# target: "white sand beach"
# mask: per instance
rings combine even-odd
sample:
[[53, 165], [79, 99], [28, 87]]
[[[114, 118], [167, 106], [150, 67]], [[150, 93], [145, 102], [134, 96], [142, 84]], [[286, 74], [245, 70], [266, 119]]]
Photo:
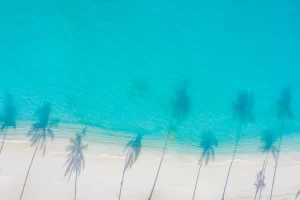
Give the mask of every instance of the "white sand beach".
[[[79, 177], [77, 200], [112, 200], [117, 199], [120, 187], [121, 177], [125, 159], [122, 146], [118, 145], [103, 144], [87, 140], [89, 147], [85, 154], [86, 167]], [[72, 200], [74, 196], [74, 176], [69, 180], [64, 175], [65, 168], [63, 166], [66, 160], [65, 148], [70, 140], [62, 138], [57, 138], [52, 141], [48, 141], [46, 155], [42, 156], [42, 151], [38, 151], [31, 170], [24, 193], [23, 200]], [[195, 155], [188, 155], [182, 154], [174, 155], [167, 151], [152, 200], [182, 200], [191, 199], [198, 170], [197, 162], [199, 158]], [[0, 200], [18, 200], [20, 195], [26, 174], [34, 149], [26, 139], [14, 139], [15, 136], [9, 136], [0, 158]], [[156, 174], [162, 149], [147, 149], [142, 149], [140, 157], [130, 170], [126, 172], [121, 200], [147, 200]], [[231, 173], [226, 194], [226, 200], [232, 200], [253, 199], [255, 191], [254, 183], [256, 179], [256, 175], [262, 167], [264, 156], [258, 152], [257, 154], [241, 154], [237, 153]], [[300, 188], [300, 152], [281, 152], [274, 191], [274, 200], [294, 199], [295, 195]], [[215, 161], [202, 168], [197, 189], [196, 199], [211, 200], [221, 200], [223, 190], [231, 155], [216, 155]], [[263, 191], [264, 200], [270, 193], [275, 161], [270, 157], [266, 173], [266, 187]]]

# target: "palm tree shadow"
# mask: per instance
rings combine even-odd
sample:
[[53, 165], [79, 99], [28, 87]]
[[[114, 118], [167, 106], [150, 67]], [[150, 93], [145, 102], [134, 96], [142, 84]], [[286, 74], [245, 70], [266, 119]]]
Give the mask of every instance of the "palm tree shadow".
[[[47, 137], [49, 137], [53, 140], [54, 138], [54, 134], [52, 128], [56, 128], [57, 127], [59, 123], [59, 119], [50, 120], [51, 106], [51, 104], [47, 102], [39, 109], [38, 109], [37, 113], [38, 121], [33, 124], [27, 134], [30, 138], [29, 141], [31, 142], [31, 146], [33, 146], [37, 144], [39, 145], [41, 150], [43, 147], [43, 155], [45, 155], [46, 151], [47, 141]], [[41, 142], [40, 143], [40, 144], [37, 143]]]
[[133, 139], [128, 142], [125, 148], [125, 151], [127, 151], [127, 155], [125, 163], [125, 170], [130, 169], [132, 166], [137, 160], [140, 154], [142, 145], [141, 144], [142, 139], [144, 135], [142, 134], [137, 134], [137, 136]]
[[67, 160], [64, 165], [64, 166], [67, 165], [66, 171], [65, 172], [65, 176], [67, 176], [69, 175], [68, 179], [70, 179], [72, 174], [75, 172], [79, 177], [81, 171], [85, 168], [85, 162], [83, 154], [83, 151], [87, 149], [88, 147], [88, 145], [83, 145], [83, 138], [85, 135], [87, 131], [87, 129], [85, 126], [80, 133], [76, 133], [76, 134], [75, 138], [71, 138], [69, 142], [69, 144], [66, 149], [66, 152], [68, 152]]
[[205, 131], [201, 136], [200, 146], [202, 149], [202, 155], [198, 163], [199, 167], [193, 194], [193, 200], [195, 199], [195, 196], [197, 188], [200, 172], [202, 165], [203, 161], [205, 161], [205, 165], [207, 165], [209, 162], [214, 160], [215, 154], [214, 148], [218, 146], [218, 139], [217, 139], [215, 134], [211, 131]]
[[84, 151], [88, 148], [88, 144], [83, 144], [83, 138], [87, 132], [87, 128], [85, 127], [80, 131], [82, 132], [76, 133], [76, 134], [75, 138], [71, 138], [69, 142], [69, 144], [66, 149], [67, 154], [68, 152], [67, 160], [63, 166], [67, 165], [67, 167], [64, 176], [69, 176], [68, 179], [69, 181], [71, 177], [75, 172], [75, 185], [74, 196], [74, 200], [76, 200], [77, 192], [77, 179], [83, 169], [84, 171], [85, 166], [85, 162], [83, 152]]
[[175, 98], [171, 101], [173, 109], [172, 112], [171, 118], [169, 122], [169, 126], [166, 139], [165, 138], [165, 143], [163, 151], [158, 168], [157, 172], [152, 189], [150, 194], [149, 199], [151, 199], [155, 189], [156, 183], [158, 179], [160, 171], [164, 158], [165, 153], [168, 145], [168, 140], [171, 139], [169, 138], [174, 139], [175, 135], [175, 129], [176, 131], [175, 124], [177, 123], [181, 123], [190, 113], [191, 112], [190, 99], [187, 91], [189, 82], [186, 80], [181, 88], [177, 89], [176, 92]]
[[254, 104], [254, 94], [248, 91], [239, 91], [237, 94], [237, 101], [233, 103], [234, 118], [236, 118], [241, 122], [239, 123], [244, 124], [248, 122], [253, 122], [255, 119], [253, 115], [252, 111]]
[[[215, 135], [212, 131], [207, 131], [203, 133], [202, 136], [200, 144], [200, 146], [203, 150], [203, 154], [205, 159], [205, 164], [207, 165], [209, 162], [214, 160], [215, 154], [214, 148], [218, 146], [218, 140]], [[200, 164], [200, 161], [199, 162]]]
[[223, 192], [222, 197], [221, 199], [224, 200], [230, 174], [234, 159], [236, 154], [237, 148], [242, 130], [243, 125], [247, 125], [249, 121], [250, 122], [254, 122], [255, 120], [254, 116], [253, 115], [252, 110], [254, 106], [254, 95], [253, 93], [246, 90], [242, 90], [244, 91], [239, 91], [237, 94], [237, 99], [232, 105], [233, 110], [234, 114], [234, 118], [238, 120], [240, 124], [240, 130], [238, 130], [236, 135], [235, 136], [235, 145], [229, 168], [227, 175]]
[[23, 186], [22, 191], [20, 196], [20, 200], [22, 199], [25, 188], [30, 171], [39, 146], [41, 150], [43, 147], [43, 155], [45, 155], [46, 151], [47, 139], [48, 135], [52, 140], [54, 138], [54, 134], [52, 130], [52, 126], [49, 119], [50, 118], [51, 108], [51, 104], [47, 102], [36, 112], [38, 120], [31, 127], [27, 134], [30, 138], [31, 146], [32, 146], [36, 145], [35, 150], [32, 157], [27, 173]]
[[142, 139], [144, 135], [145, 134], [138, 133], [136, 137], [128, 142], [124, 150], [127, 151], [127, 154], [125, 162], [123, 171], [122, 176], [120, 187], [119, 195], [118, 199], [120, 200], [121, 198], [122, 190], [124, 181], [125, 173], [128, 170], [126, 169], [130, 169], [132, 166], [137, 160], [140, 154], [142, 145], [141, 144]]
[[271, 193], [270, 195], [272, 199], [275, 181], [277, 172], [277, 168], [282, 141], [283, 137], [286, 132], [286, 123], [288, 119], [293, 119], [294, 117], [291, 109], [292, 93], [292, 88], [290, 87], [286, 87], [281, 90], [281, 94], [279, 100], [277, 101], [278, 105], [278, 109], [277, 118], [280, 122], [279, 143], [277, 149], [275, 166], [275, 170], [274, 171], [272, 185], [271, 189]]

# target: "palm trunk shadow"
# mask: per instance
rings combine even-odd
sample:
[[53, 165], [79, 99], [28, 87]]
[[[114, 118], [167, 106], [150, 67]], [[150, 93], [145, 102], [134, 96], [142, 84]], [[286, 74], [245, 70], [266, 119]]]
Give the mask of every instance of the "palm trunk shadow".
[[7, 136], [8, 128], [5, 128], [5, 132], [3, 138], [1, 147], [0, 152], [1, 155], [3, 149], [6, 137]]
[[[76, 171], [75, 179], [75, 183], [74, 196], [74, 200], [76, 200], [77, 194], [77, 184], [78, 174]], [[75, 170], [78, 171], [78, 169]]]
[[[269, 154], [269, 152], [268, 152], [265, 160], [265, 164], [263, 170], [263, 176], [262, 176], [264, 179], [265, 175], [265, 174], [268, 162]], [[261, 187], [259, 195], [259, 200], [261, 200], [261, 198], [263, 187]]]
[[33, 163], [34, 159], [36, 155], [36, 153], [38, 149], [40, 143], [41, 137], [40, 137], [37, 144], [33, 155], [28, 169], [25, 180], [23, 186], [22, 191], [20, 196], [20, 200], [22, 199], [25, 188], [29, 174]]
[[273, 177], [271, 191], [270, 196], [270, 200], [272, 200], [273, 195], [273, 191], [275, 183], [276, 176], [277, 172], [277, 169], [279, 157], [280, 151], [282, 140], [282, 136], [280, 136], [279, 143], [277, 151], [276, 160], [274, 172]]
[[195, 185], [193, 195], [192, 200], [194, 200], [195, 196], [198, 183], [198, 181], [201, 169], [204, 157], [204, 154], [202, 154], [200, 161], [200, 163], [198, 172]]
[[274, 187], [276, 178], [278, 165], [279, 157], [281, 149], [282, 142], [283, 138], [283, 135], [285, 131], [285, 123], [284, 119], [282, 119], [281, 124], [281, 128], [280, 132], [278, 148], [276, 150], [276, 159], [274, 172], [273, 177], [271, 190], [270, 195], [270, 200], [272, 200]]
[[121, 180], [119, 193], [118, 200], [122, 199], [121, 198], [122, 191], [123, 187], [124, 180], [126, 169], [127, 157], [126, 155], [126, 159], [124, 165], [122, 176], [122, 180]]
[[239, 140], [238, 138], [236, 141], [236, 142], [233, 154], [229, 168], [225, 183], [225, 184], [222, 196], [222, 200], [224, 200], [225, 196], [226, 190], [227, 187], [230, 174], [234, 159], [235, 159], [236, 152]]
[[150, 196], [149, 196], [148, 200], [151, 200], [153, 193], [155, 189], [155, 188], [158, 178], [160, 171], [163, 161], [165, 153], [167, 148], [168, 142], [169, 133], [168, 132], [167, 138], [165, 140], [164, 148], [160, 161], [156, 176], [154, 182], [153, 186], [151, 190]]

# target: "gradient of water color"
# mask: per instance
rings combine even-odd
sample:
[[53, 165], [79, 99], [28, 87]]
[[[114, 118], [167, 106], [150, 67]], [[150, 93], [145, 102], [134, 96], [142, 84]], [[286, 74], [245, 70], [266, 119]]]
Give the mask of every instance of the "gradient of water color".
[[299, 79], [300, 65], [300, 25], [300, 2], [295, 0], [279, 1], [238, 0], [226, 1], [183, 1], [155, 0], [151, 1], [89, 0], [85, 1], [55, 0], [46, 2], [34, 0], [26, 1], [11, 0], [0, 2], [0, 81], [1, 101], [6, 90], [13, 94], [18, 108], [18, 120], [33, 120], [35, 109], [45, 101], [50, 101], [53, 106], [53, 117], [58, 117], [65, 123], [83, 123], [110, 130], [135, 133], [141, 130], [152, 132], [154, 140], [163, 138], [163, 132], [167, 128], [172, 111], [171, 101], [177, 88], [181, 86], [185, 80], [189, 81], [188, 93], [191, 101], [191, 114], [179, 125], [175, 140], [177, 144], [197, 147], [200, 133], [209, 129], [217, 133], [223, 144], [230, 143], [232, 134], [237, 130], [237, 123], [233, 120], [232, 105], [238, 90], [246, 89], [255, 92], [255, 106], [253, 111], [256, 120], [244, 130], [245, 137], [252, 138], [256, 137], [266, 128], [277, 128], [276, 120], [277, 100], [283, 87], [292, 86], [294, 91], [292, 108], [296, 117], [291, 126], [294, 133], [299, 131], [298, 115], [299, 117], [300, 87]]

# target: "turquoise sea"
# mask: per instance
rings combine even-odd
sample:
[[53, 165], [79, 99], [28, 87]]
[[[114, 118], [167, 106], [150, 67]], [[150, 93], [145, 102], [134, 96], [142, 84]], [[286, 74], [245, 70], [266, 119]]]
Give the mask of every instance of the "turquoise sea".
[[[277, 129], [278, 102], [282, 88], [289, 87], [293, 88], [293, 95], [291, 107], [295, 117], [290, 126], [290, 137], [295, 137], [300, 129], [299, 119], [300, 113], [300, 36], [300, 2], [295, 0], [277, 1], [242, 0], [220, 1], [177, 1], [161, 0], [143, 1], [131, 0], [127, 1], [113, 0], [63, 0], [41, 1], [34, 0], [24, 1], [11, 0], [0, 2], [0, 101], [3, 102], [5, 91], [13, 94], [17, 107], [17, 121], [35, 120], [35, 110], [46, 101], [52, 104], [52, 118], [60, 118], [62, 123], [83, 124], [121, 133], [118, 137], [122, 138], [122, 132], [133, 134], [144, 131], [151, 134], [152, 141], [163, 139], [172, 114], [172, 102], [178, 89], [187, 81], [187, 93], [190, 103], [188, 114], [177, 127], [175, 142], [179, 146], [198, 146], [199, 136], [203, 131], [210, 130], [218, 134], [221, 144], [232, 148], [232, 136], [237, 130], [239, 125], [234, 119], [232, 105], [236, 99], [238, 91], [245, 90], [253, 92], [254, 96], [253, 114], [256, 120], [243, 130], [244, 138], [257, 138], [265, 128]], [[294, 141], [290, 149], [300, 144]]]

